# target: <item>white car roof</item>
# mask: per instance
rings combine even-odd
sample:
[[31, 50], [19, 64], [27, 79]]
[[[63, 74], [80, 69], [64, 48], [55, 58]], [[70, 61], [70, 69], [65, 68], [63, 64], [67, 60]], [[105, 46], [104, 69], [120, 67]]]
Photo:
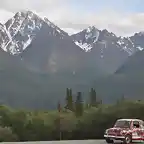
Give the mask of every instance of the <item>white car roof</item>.
[[116, 121], [141, 121], [143, 120], [137, 119], [119, 119]]

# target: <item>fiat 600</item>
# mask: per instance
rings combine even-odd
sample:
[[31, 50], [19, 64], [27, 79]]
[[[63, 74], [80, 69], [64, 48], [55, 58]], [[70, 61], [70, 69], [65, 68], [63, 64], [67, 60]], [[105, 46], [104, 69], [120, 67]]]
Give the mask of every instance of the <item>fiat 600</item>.
[[142, 120], [138, 119], [120, 119], [118, 120], [117, 120], [113, 127], [106, 130], [104, 136], [105, 139], [107, 143], [114, 143], [115, 140], [119, 140], [123, 142], [125, 144], [129, 144], [133, 142], [140, 142], [144, 141], [144, 122]]

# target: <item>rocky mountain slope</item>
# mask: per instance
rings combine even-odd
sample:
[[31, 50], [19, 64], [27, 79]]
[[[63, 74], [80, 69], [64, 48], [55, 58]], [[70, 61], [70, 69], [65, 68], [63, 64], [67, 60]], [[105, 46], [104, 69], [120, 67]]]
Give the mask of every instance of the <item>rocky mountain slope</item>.
[[94, 86], [97, 88], [97, 92], [102, 96], [105, 101], [109, 102], [114, 101], [123, 96], [123, 94], [126, 98], [133, 99], [141, 99], [143, 98], [144, 90], [144, 50], [143, 50], [136, 53], [132, 56], [117, 70], [115, 74], [105, 77], [96, 81], [95, 82], [93, 86]]
[[[118, 37], [113, 33], [106, 30], [99, 30], [93, 26], [91, 26], [84, 30], [74, 35], [70, 36], [65, 32], [51, 22], [45, 17], [41, 17], [38, 15], [30, 11], [17, 12], [17, 13], [3, 25], [0, 25], [0, 47], [5, 51], [12, 55], [17, 56], [24, 61], [25, 65], [30, 69], [34, 71], [43, 72], [55, 72], [59, 70], [65, 69], [69, 69], [70, 71], [75, 73], [79, 69], [86, 69], [90, 68], [98, 70], [97, 68], [106, 73], [113, 73], [125, 62], [127, 58], [135, 53], [135, 52], [143, 49], [144, 45], [143, 41], [144, 35], [143, 33], [138, 33], [131, 37]], [[71, 63], [71, 65], [68, 64]]]
[[[26, 11], [24, 12], [19, 12], [15, 14], [13, 18], [7, 21], [5, 25], [1, 25], [1, 29], [0, 35], [1, 33], [0, 42], [0, 46], [4, 51], [9, 53], [11, 55], [19, 58], [25, 65], [28, 69], [35, 72], [46, 73], [53, 73], [57, 72], [68, 71], [71, 73], [79, 73], [79, 69], [84, 71], [86, 70], [89, 63], [86, 59], [87, 59], [86, 53], [76, 45], [68, 34], [52, 23], [46, 18], [42, 18], [30, 11]], [[94, 72], [96, 68], [94, 64], [92, 68]]]
[[93, 26], [90, 26], [90, 27], [76, 34], [72, 35], [73, 40], [75, 43], [77, 45], [87, 52], [90, 58], [92, 58], [95, 63], [105, 71], [112, 73], [116, 71], [126, 60], [129, 56], [133, 55], [134, 53], [143, 49], [144, 48], [144, 44], [143, 42], [144, 36], [142, 33], [138, 33], [133, 36], [129, 37], [117, 37], [114, 33], [110, 32], [109, 33], [106, 29], [104, 30], [99, 30]]
[[125, 73], [129, 73], [138, 75], [138, 73], [144, 74], [144, 50], [138, 52], [132, 56], [118, 69], [115, 74]]
[[[30, 69], [34, 71], [43, 72], [55, 72], [59, 70], [65, 69], [69, 69], [70, 71], [75, 73], [79, 69], [86, 69], [88, 68], [97, 69], [97, 68], [106, 73], [113, 73], [125, 62], [128, 57], [132, 55], [136, 52], [144, 48], [144, 41], [143, 43], [144, 33], [138, 33], [133, 36], [129, 37], [118, 37], [113, 33], [106, 30], [99, 30], [93, 26], [91, 26], [84, 30], [74, 35], [70, 36], [65, 32], [51, 22], [45, 17], [41, 17], [38, 15], [30, 11], [17, 12], [17, 13], [3, 25], [0, 25], [0, 47], [5, 51], [12, 55], [17, 56], [24, 61], [25, 65]], [[68, 64], [71, 63], [71, 65]]]
[[[94, 48], [95, 48], [97, 43], [100, 43], [104, 45], [104, 47], [103, 48], [108, 48], [109, 45], [107, 45], [108, 43], [112, 45], [116, 45], [116, 48], [120, 50], [126, 51], [130, 56], [138, 50], [142, 50], [144, 46], [143, 40], [144, 36], [143, 32], [137, 33], [133, 36], [129, 37], [117, 37], [114, 33], [110, 32], [105, 29], [103, 30], [98, 30], [95, 26], [91, 26], [76, 34], [72, 35], [74, 42], [79, 46], [86, 51], [90, 51]], [[102, 58], [104, 55], [104, 53], [102, 48], [101, 54]]]

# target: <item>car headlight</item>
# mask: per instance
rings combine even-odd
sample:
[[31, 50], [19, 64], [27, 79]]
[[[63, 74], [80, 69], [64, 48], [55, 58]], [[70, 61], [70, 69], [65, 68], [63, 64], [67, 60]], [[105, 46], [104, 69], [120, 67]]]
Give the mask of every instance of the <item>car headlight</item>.
[[126, 133], [126, 130], [121, 131], [124, 133]]
[[125, 130], [121, 131], [120, 135], [121, 134], [122, 135], [126, 133], [126, 131]]
[[108, 131], [107, 129], [105, 132], [105, 135], [107, 135]]

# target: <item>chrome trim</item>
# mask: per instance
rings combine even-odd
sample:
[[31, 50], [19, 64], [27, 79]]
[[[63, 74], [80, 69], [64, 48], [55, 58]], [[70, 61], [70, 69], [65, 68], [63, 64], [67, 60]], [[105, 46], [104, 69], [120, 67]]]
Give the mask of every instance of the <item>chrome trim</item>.
[[114, 136], [108, 135], [104, 135], [105, 138], [117, 138], [124, 139], [126, 137], [122, 136]]

